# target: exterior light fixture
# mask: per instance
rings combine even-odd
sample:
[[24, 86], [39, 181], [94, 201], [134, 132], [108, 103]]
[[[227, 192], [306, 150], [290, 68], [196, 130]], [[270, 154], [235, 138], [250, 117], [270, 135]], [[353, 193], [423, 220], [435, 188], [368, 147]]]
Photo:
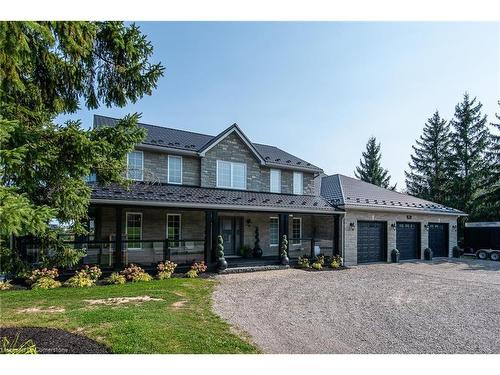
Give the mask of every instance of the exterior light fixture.
[[455, 223], [453, 226], [452, 224], [452, 229], [455, 230], [457, 229], [457, 225]]
[[352, 221], [349, 225], [350, 229], [353, 231], [355, 230], [356, 224], [353, 222]]
[[424, 224], [424, 229], [428, 231], [429, 229], [429, 225], [428, 224]]
[[391, 227], [395, 232], [396, 228], [396, 223], [391, 223]]

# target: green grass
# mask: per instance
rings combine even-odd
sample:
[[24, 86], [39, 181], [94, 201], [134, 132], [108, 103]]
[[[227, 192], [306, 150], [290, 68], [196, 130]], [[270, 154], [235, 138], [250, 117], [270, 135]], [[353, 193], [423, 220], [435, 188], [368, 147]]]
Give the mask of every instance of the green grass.
[[[98, 286], [80, 289], [70, 288], [62, 288], [51, 290], [21, 290], [0, 292], [0, 326], [9, 327], [46, 327], [59, 328], [85, 335], [108, 346], [113, 353], [254, 353], [259, 352], [256, 348], [230, 331], [230, 326], [211, 311], [211, 294], [216, 283], [212, 280], [175, 278], [141, 283], [128, 283], [124, 285]], [[90, 306], [85, 299], [102, 299], [112, 297], [133, 297], [135, 296], [149, 296], [163, 300], [112, 306], [98, 305]], [[29, 308], [46, 308], [51, 306], [65, 308], [65, 312], [19, 312], [19, 310]], [[181, 301], [186, 301], [179, 308], [172, 304]]]

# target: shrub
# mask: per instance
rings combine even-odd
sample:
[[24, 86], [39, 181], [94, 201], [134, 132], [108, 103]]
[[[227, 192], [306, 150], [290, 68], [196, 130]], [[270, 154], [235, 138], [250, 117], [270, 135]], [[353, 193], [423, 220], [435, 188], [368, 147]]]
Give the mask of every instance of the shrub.
[[202, 262], [193, 263], [192, 267], [191, 265], [191, 270], [193, 270], [197, 272], [198, 273], [196, 274], [205, 272], [207, 270], [207, 266], [205, 265], [204, 261], [200, 261]]
[[37, 354], [36, 344], [32, 340], [28, 340], [23, 343], [18, 345], [19, 335], [17, 335], [11, 343], [7, 337], [3, 337], [2, 342], [0, 349], [0, 354]]
[[251, 257], [253, 254], [253, 250], [250, 246], [246, 245], [242, 245], [240, 248], [240, 255], [244, 257]]
[[174, 271], [177, 266], [177, 264], [173, 262], [169, 261], [164, 262], [166, 263], [161, 262], [158, 264], [157, 269], [158, 273], [157, 274], [157, 278], [161, 280], [163, 279], [170, 278]]
[[310, 268], [310, 261], [306, 254], [302, 256], [299, 256], [298, 261], [298, 266], [302, 268]]
[[31, 272], [31, 275], [27, 278], [26, 282], [30, 285], [36, 283], [39, 279], [44, 278], [52, 279], [53, 280], [59, 276], [58, 271], [56, 268], [49, 269], [45, 268], [41, 269], [36, 269]]
[[94, 283], [102, 276], [102, 272], [99, 266], [95, 265], [91, 266], [87, 265], [85, 265], [81, 268], [80, 272], [84, 272]]
[[134, 279], [143, 277], [141, 275], [145, 273], [143, 269], [139, 266], [133, 265], [135, 264], [131, 264], [119, 273], [124, 276], [125, 276], [126, 280], [129, 281], [134, 281]]
[[198, 272], [194, 269], [189, 270], [186, 274], [186, 277], [191, 278], [197, 278], [198, 276]]
[[76, 271], [75, 275], [68, 279], [64, 284], [65, 287], [72, 287], [76, 288], [91, 287], [95, 284], [95, 281], [88, 275], [86, 271]]
[[319, 262], [315, 262], [312, 264], [312, 268], [316, 269], [317, 270], [321, 270], [322, 268], [322, 264]]
[[109, 277], [105, 279], [105, 283], [111, 285], [121, 285], [126, 283], [126, 277], [116, 272], [113, 272]]
[[332, 268], [337, 269], [335, 268], [340, 268], [342, 264], [342, 258], [338, 255], [337, 255], [333, 257], [331, 262], [330, 265]]
[[48, 277], [41, 277], [34, 283], [31, 286], [32, 289], [52, 289], [61, 287], [61, 282], [57, 281], [52, 278]]
[[9, 281], [0, 281], [0, 291], [4, 290], [8, 290], [12, 288], [12, 286]]
[[148, 282], [152, 280], [152, 276], [145, 272], [140, 273], [136, 274], [132, 280], [132, 282]]
[[325, 259], [324, 255], [319, 255], [315, 257], [315, 263], [320, 263], [322, 267], [325, 263]]

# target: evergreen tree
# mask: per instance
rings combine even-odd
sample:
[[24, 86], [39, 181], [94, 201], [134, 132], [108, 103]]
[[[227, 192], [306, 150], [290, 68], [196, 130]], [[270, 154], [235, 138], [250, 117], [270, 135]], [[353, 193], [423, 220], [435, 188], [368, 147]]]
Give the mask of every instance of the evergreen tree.
[[87, 217], [91, 191], [84, 179], [95, 170], [101, 183], [117, 182], [124, 183], [125, 155], [145, 136], [144, 131], [137, 126], [138, 115], [127, 116], [117, 126], [86, 130], [79, 121], [69, 121], [65, 124], [56, 124], [54, 120], [58, 115], [72, 113], [79, 109], [80, 103], [93, 110], [103, 104], [107, 106], [123, 106], [151, 93], [163, 72], [163, 66], [148, 62], [154, 50], [136, 25], [125, 26], [122, 22], [0, 22], [0, 248], [2, 259], [8, 254], [7, 241], [13, 235], [35, 235], [67, 255], [72, 251], [58, 242], [48, 223], [53, 218], [68, 225], [76, 233], [85, 233], [83, 222]]
[[484, 188], [488, 171], [488, 165], [486, 162], [486, 152], [489, 146], [490, 134], [487, 125], [487, 120], [486, 115], [481, 114], [482, 104], [475, 98], [471, 100], [466, 92], [462, 102], [456, 105], [454, 117], [451, 121], [452, 131], [451, 136], [452, 148], [452, 152], [448, 160], [448, 168], [451, 179], [451, 200], [450, 204], [454, 207], [470, 214], [470, 219], [475, 219], [477, 213], [475, 209], [474, 200]]
[[449, 180], [447, 173], [447, 165], [450, 155], [450, 147], [451, 143], [449, 126], [446, 120], [441, 118], [437, 110], [430, 119], [428, 119], [423, 129], [423, 133], [416, 142], [416, 146], [412, 146], [414, 151], [409, 164], [410, 172], [405, 171], [407, 191], [410, 194], [424, 199], [443, 204], [447, 204], [449, 193], [448, 195]]
[[[360, 166], [357, 166], [354, 173], [357, 178], [363, 181], [385, 188], [389, 188], [390, 176], [388, 170], [382, 168], [380, 161], [381, 161], [381, 145], [376, 143], [376, 137], [370, 137], [366, 146], [366, 151], [362, 153], [362, 159], [360, 159]], [[396, 186], [395, 185], [390, 189], [394, 190]]]

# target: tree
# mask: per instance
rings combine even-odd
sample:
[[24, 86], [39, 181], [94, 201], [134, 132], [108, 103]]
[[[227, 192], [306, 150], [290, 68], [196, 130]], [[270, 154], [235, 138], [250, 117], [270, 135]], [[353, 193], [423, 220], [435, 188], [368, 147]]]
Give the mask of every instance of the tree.
[[[495, 114], [495, 116], [498, 122], [489, 124], [494, 128], [496, 128], [497, 134], [491, 131], [490, 140], [490, 146], [486, 153], [487, 158], [485, 160], [488, 164], [488, 170], [486, 180], [486, 185], [484, 189], [475, 200], [474, 203], [477, 213], [481, 220], [487, 220], [496, 221], [500, 220], [500, 112]], [[500, 101], [498, 103], [500, 106]]]
[[[361, 180], [384, 188], [389, 188], [390, 176], [388, 170], [382, 168], [380, 161], [381, 159], [381, 152], [380, 154], [381, 145], [376, 143], [376, 137], [370, 137], [366, 146], [366, 151], [362, 153], [363, 159], [360, 159], [360, 166], [357, 166], [355, 172], [354, 171], [356, 177]], [[396, 185], [390, 188], [394, 191]]]
[[419, 140], [416, 140], [416, 146], [412, 146], [414, 151], [409, 164], [410, 172], [405, 171], [407, 191], [410, 194], [424, 199], [443, 204], [446, 204], [449, 199], [449, 180], [447, 172], [447, 163], [450, 157], [450, 149], [451, 143], [449, 126], [446, 120], [441, 118], [437, 110], [430, 119], [428, 119]]
[[451, 121], [452, 130], [451, 137], [452, 151], [447, 163], [451, 179], [452, 194], [450, 203], [453, 207], [470, 214], [473, 220], [477, 214], [474, 202], [475, 199], [487, 184], [486, 178], [488, 175], [488, 163], [485, 162], [486, 158], [486, 152], [489, 146], [490, 134], [487, 125], [487, 120], [486, 115], [481, 114], [482, 104], [475, 98], [471, 100], [466, 92], [462, 102], [456, 105], [454, 117]]
[[123, 106], [151, 93], [165, 69], [159, 64], [151, 64], [149, 60], [154, 49], [136, 25], [125, 26], [122, 22], [0, 22], [0, 177], [0, 248], [5, 250], [5, 242], [9, 236], [33, 235], [62, 248], [48, 224], [52, 218], [67, 224], [76, 233], [85, 233], [83, 222], [87, 217], [91, 191], [85, 180], [92, 171], [98, 174], [100, 183], [124, 183], [125, 155], [146, 135], [137, 125], [138, 115], [127, 116], [115, 126], [85, 130], [79, 121], [69, 121], [63, 125], [55, 124], [54, 120], [59, 114], [76, 112], [82, 102], [87, 109], [97, 109], [100, 105]]

